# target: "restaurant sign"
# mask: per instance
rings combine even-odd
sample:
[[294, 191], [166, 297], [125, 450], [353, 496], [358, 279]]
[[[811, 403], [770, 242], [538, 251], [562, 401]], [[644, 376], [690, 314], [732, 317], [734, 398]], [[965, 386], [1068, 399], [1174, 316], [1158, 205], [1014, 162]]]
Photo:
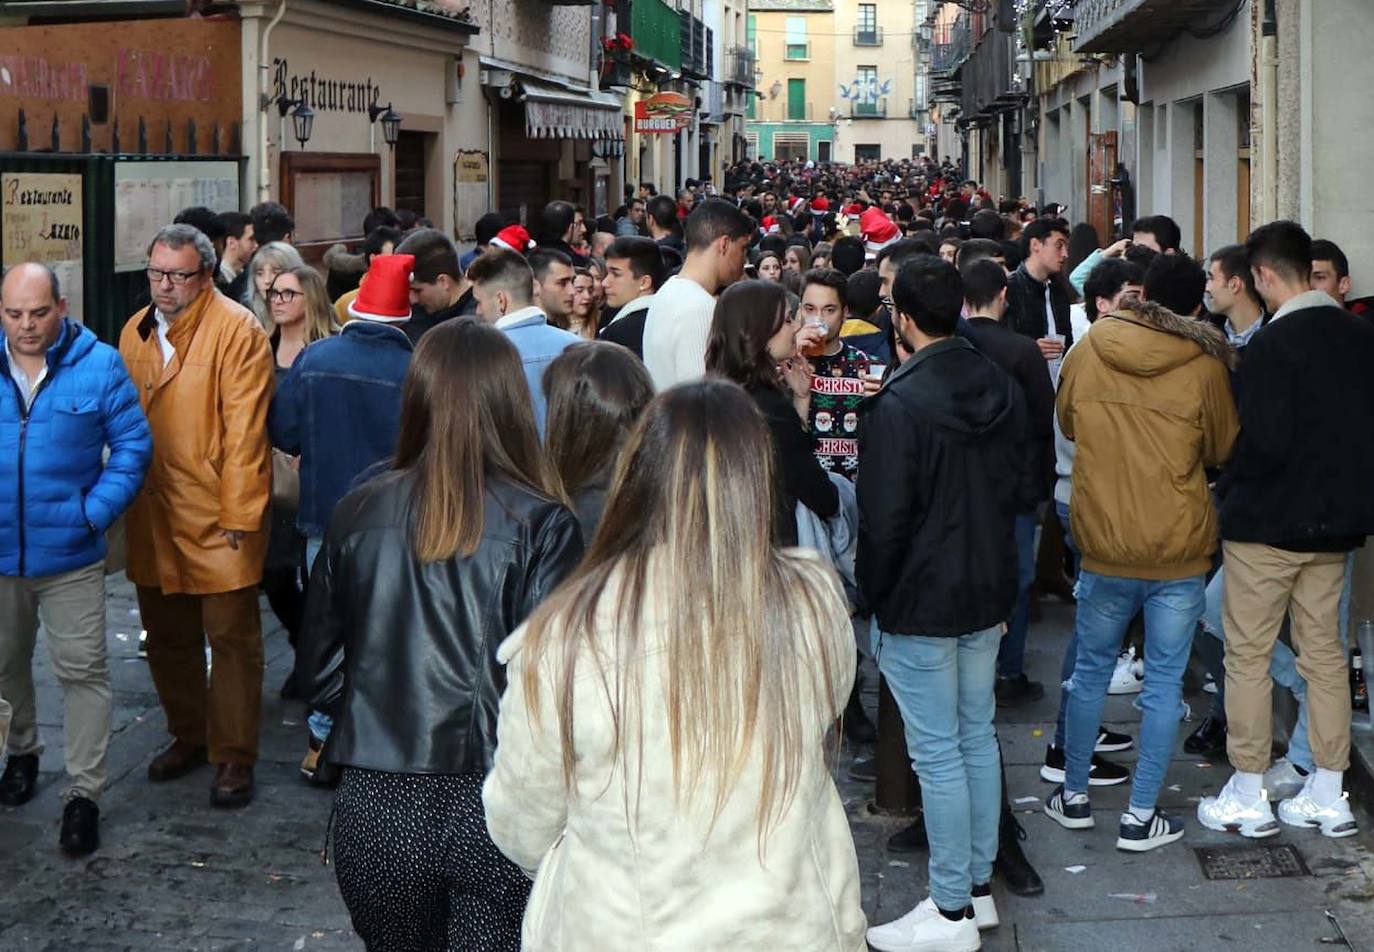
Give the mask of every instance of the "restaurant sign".
[[656, 134], [669, 134], [681, 132], [691, 125], [692, 102], [686, 95], [670, 92], [661, 92], [635, 103], [634, 116], [634, 129], [635, 133]]

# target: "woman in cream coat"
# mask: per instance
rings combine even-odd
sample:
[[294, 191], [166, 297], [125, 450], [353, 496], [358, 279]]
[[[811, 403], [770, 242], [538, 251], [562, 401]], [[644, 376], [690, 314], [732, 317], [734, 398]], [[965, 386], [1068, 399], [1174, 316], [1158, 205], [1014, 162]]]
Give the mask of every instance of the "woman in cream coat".
[[496, 763], [485, 784], [484, 801], [491, 837], [504, 854], [536, 876], [522, 931], [526, 949], [666, 950], [775, 949], [856, 952], [865, 948], [857, 861], [846, 815], [829, 773], [832, 732], [855, 675], [852, 635], [840, 582], [817, 557], [771, 545], [769, 431], [752, 401], [737, 385], [717, 380], [678, 386], [658, 396], [628, 441], [602, 524], [583, 565], [499, 650], [510, 669], [499, 718]]

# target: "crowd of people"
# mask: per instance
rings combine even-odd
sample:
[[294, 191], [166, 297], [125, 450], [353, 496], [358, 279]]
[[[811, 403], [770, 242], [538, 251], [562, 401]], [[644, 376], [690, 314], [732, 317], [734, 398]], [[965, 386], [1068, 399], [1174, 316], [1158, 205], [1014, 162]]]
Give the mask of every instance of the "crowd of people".
[[[149, 782], [171, 782], [211, 765], [210, 804], [240, 809], [254, 798], [264, 666], [259, 591], [289, 634], [296, 666], [279, 693], [307, 708], [301, 777], [336, 789], [327, 840], [353, 925], [370, 950], [604, 947], [974, 950], [999, 921], [991, 880], [1022, 896], [1044, 891], [1010, 809], [994, 715], [1045, 696], [1024, 668], [1036, 586], [1077, 601], [1053, 739], [1044, 755], [1045, 813], [1071, 831], [1093, 828], [1092, 787], [1132, 782], [1114, 845], [1137, 853], [1178, 841], [1186, 823], [1157, 804], [1178, 740], [1184, 673], [1195, 648], [1217, 689], [1213, 712], [1182, 744], [1235, 767], [1223, 788], [1196, 808], [1200, 825], [1261, 838], [1288, 824], [1340, 838], [1358, 831], [1342, 786], [1351, 743], [1346, 647], [1351, 555], [1374, 530], [1374, 326], [1345, 308], [1350, 266], [1339, 248], [1281, 220], [1201, 259], [1186, 255], [1170, 218], [1140, 218], [1118, 240], [1023, 200], [997, 200], [951, 165], [924, 161], [833, 166], [750, 162], [731, 168], [722, 187], [691, 181], [675, 199], [641, 185], [614, 214], [596, 220], [558, 200], [526, 224], [487, 214], [467, 250], [415, 215], [374, 208], [359, 243], [307, 264], [292, 242], [292, 213], [274, 202], [226, 215], [188, 208], [150, 238], [148, 299], [110, 347], [68, 313], [56, 275], [42, 263], [12, 266], [0, 286], [6, 378], [0, 398], [0, 734], [8, 734], [0, 804], [17, 808], [34, 795], [41, 749], [30, 665], [41, 620], [64, 701], [65, 810], [58, 842], [73, 856], [96, 851], [112, 707], [105, 647], [106, 533], [121, 523], [152, 676], [172, 740], [147, 766]], [[865, 922], [854, 842], [833, 780], [839, 742], [867, 750], [877, 738], [859, 689], [871, 665], [892, 690], [921, 794], [921, 815], [888, 848], [929, 851], [929, 894], [890, 923]], [[1301, 713], [1285, 758], [1270, 762], [1272, 683], [1293, 691]], [[1101, 717], [1108, 693], [1139, 693], [1139, 737], [1106, 730]], [[1139, 747], [1134, 774], [1103, 754]]]

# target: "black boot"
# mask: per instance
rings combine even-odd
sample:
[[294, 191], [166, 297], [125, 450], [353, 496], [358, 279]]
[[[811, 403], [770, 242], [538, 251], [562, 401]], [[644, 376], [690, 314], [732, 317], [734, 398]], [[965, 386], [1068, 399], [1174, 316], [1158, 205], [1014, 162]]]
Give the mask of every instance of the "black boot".
[[39, 757], [36, 753], [27, 755], [10, 755], [3, 773], [0, 777], [0, 804], [11, 807], [17, 807], [27, 802], [33, 795], [39, 770]]
[[64, 810], [59, 839], [60, 848], [68, 854], [74, 856], [88, 855], [98, 849], [99, 843], [98, 823], [99, 819], [99, 810], [96, 804], [88, 798], [77, 796], [69, 800]]
[[871, 745], [877, 741], [877, 729], [865, 711], [860, 698], [860, 688], [857, 678], [843, 714], [843, 729], [845, 737], [850, 743], [857, 745]]
[[887, 848], [890, 852], [899, 853], [910, 853], [928, 849], [928, 840], [923, 810], [917, 814], [913, 823], [899, 831], [888, 839]]
[[1008, 891], [1019, 896], [1035, 896], [1044, 893], [1044, 885], [1042, 879], [1031, 865], [1021, 848], [1020, 841], [1026, 838], [1025, 832], [1008, 807], [1004, 804], [999, 831], [999, 849], [993, 866], [1001, 876]]

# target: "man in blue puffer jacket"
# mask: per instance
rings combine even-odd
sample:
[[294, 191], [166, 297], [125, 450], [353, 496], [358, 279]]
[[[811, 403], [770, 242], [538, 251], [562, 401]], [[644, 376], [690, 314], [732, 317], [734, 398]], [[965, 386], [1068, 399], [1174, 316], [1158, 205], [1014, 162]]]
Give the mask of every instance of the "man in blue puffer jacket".
[[6, 769], [0, 777], [0, 804], [17, 807], [33, 796], [41, 746], [38, 738], [31, 663], [40, 617], [47, 634], [53, 669], [63, 689], [65, 764], [70, 781], [59, 841], [64, 851], [79, 856], [98, 848], [98, 798], [105, 783], [111, 704], [105, 637], [104, 534], [138, 493], [152, 455], [152, 437], [132, 382], [117, 351], [99, 341], [91, 331], [67, 318], [56, 275], [43, 264], [20, 264], [7, 271], [0, 286], [0, 317], [6, 344], [0, 351], [0, 694], [14, 706]]

